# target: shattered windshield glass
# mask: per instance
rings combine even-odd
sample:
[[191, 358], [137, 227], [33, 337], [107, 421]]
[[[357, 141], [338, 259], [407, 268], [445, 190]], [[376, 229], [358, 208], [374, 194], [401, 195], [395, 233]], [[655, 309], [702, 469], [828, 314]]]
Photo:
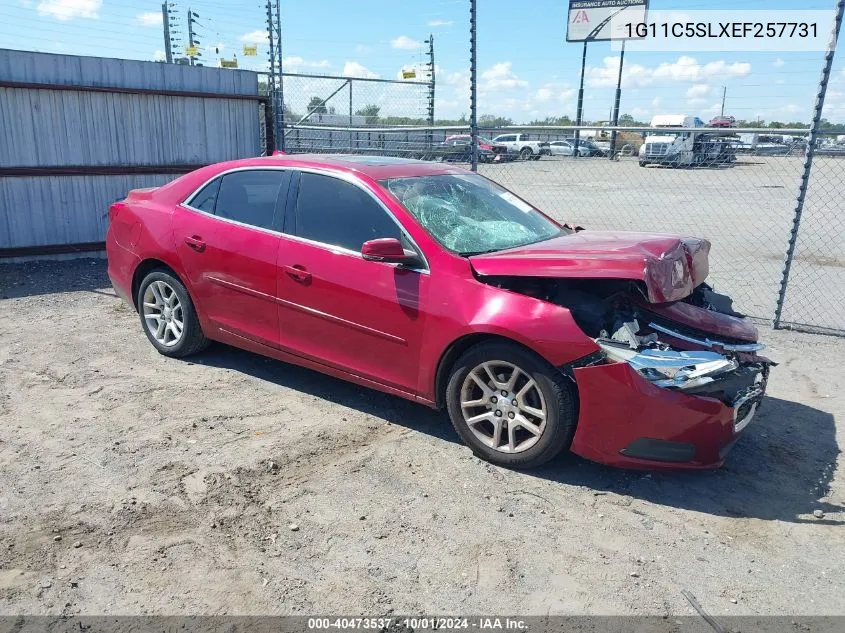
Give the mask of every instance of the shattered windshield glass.
[[422, 225], [434, 238], [447, 248], [462, 255], [470, 255], [491, 252], [539, 242], [561, 235], [564, 231], [528, 204], [503, 188], [475, 174], [447, 174], [441, 175], [389, 179], [382, 183]]

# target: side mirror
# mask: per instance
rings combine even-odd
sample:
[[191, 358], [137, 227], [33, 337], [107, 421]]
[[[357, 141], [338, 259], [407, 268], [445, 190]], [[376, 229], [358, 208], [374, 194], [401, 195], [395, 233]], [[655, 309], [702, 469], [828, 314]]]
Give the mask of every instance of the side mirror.
[[361, 252], [363, 259], [370, 261], [376, 261], [388, 263], [410, 264], [417, 261], [417, 253], [403, 248], [400, 241], [395, 238], [380, 238], [367, 241], [363, 243]]

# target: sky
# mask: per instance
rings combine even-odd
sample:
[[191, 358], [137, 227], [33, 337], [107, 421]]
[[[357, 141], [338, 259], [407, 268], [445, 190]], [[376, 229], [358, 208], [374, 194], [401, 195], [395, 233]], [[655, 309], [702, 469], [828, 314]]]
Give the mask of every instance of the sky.
[[[424, 63], [425, 38], [434, 35], [437, 71], [436, 118], [453, 118], [469, 112], [469, 9], [467, 0], [321, 0], [317, 2], [281, 0], [284, 71], [325, 75], [397, 78], [402, 68]], [[746, 120], [809, 121], [820, 72], [823, 52], [636, 52], [625, 55], [621, 111], [644, 121], [656, 114], [691, 114], [707, 120], [720, 112], [723, 87], [726, 91], [725, 113]], [[566, 42], [567, 3], [562, 0], [478, 0], [478, 59], [479, 113], [511, 117], [516, 122], [575, 114], [582, 48], [581, 44]], [[58, 53], [153, 60], [163, 57], [161, 4], [142, 0], [0, 0], [0, 47]], [[266, 69], [266, 8], [260, 0], [181, 0], [171, 3], [183, 43], [187, 41], [186, 14], [189, 9], [199, 15], [195, 28], [207, 66], [237, 54], [240, 68]], [[619, 54], [603, 41], [588, 45], [584, 110], [585, 121], [608, 120], [615, 91]], [[425, 88], [414, 86], [377, 86], [354, 83], [355, 108], [373, 101], [382, 107], [382, 114], [424, 116]], [[765, 10], [795, 8], [796, 3], [785, 0], [651, 0], [650, 9], [732, 9]], [[835, 62], [824, 114], [830, 121], [845, 122], [845, 51]], [[344, 82], [335, 80], [288, 80], [284, 83], [288, 99], [296, 109], [316, 94], [324, 98]], [[805, 0], [800, 8], [832, 10], [836, 0]], [[243, 57], [243, 43], [259, 44], [259, 57]], [[340, 113], [349, 97], [343, 91], [334, 98]]]

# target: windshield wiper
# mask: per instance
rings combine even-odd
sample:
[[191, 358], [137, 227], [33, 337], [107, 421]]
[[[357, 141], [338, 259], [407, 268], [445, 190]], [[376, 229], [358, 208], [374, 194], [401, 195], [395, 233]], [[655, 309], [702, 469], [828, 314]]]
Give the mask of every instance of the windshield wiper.
[[493, 248], [491, 249], [482, 250], [478, 251], [474, 251], [460, 252], [459, 255], [464, 257], [468, 257], [486, 254], [506, 249], [502, 248]]

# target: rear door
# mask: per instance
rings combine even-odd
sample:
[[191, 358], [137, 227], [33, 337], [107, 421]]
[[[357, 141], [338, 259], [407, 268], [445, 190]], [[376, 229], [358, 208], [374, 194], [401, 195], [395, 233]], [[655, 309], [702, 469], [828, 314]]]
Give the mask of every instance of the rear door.
[[367, 240], [392, 237], [402, 240], [406, 248], [419, 251], [387, 209], [368, 191], [346, 180], [325, 174], [302, 172], [293, 186], [285, 230], [280, 249], [279, 308], [280, 344], [293, 352], [408, 392], [416, 392], [418, 385], [419, 352], [425, 323], [425, 308], [429, 285], [429, 270], [407, 268], [394, 264], [363, 260], [360, 247]]
[[278, 318], [275, 300], [278, 274], [277, 261], [284, 207], [291, 176], [288, 170], [247, 169], [234, 171], [218, 177], [176, 209], [173, 220], [173, 232], [177, 252], [190, 284], [204, 327], [216, 330], [278, 348]]

